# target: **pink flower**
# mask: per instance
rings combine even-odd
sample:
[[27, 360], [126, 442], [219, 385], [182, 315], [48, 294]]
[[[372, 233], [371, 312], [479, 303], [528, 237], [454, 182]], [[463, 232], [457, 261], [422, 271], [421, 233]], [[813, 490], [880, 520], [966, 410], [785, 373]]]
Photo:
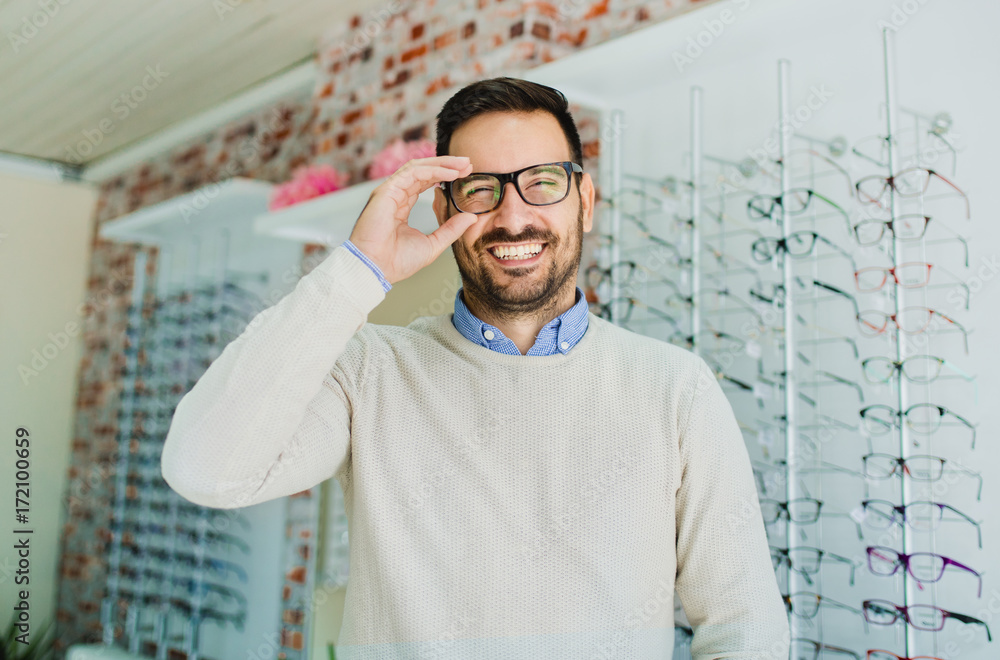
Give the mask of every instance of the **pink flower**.
[[396, 138], [374, 156], [369, 171], [369, 179], [377, 179], [391, 175], [407, 162], [412, 159], [432, 157], [436, 154], [436, 143], [426, 139], [405, 142], [400, 138]]
[[341, 189], [346, 186], [349, 179], [348, 175], [337, 170], [329, 164], [298, 167], [293, 173], [292, 179], [273, 188], [268, 208], [272, 210], [289, 206]]

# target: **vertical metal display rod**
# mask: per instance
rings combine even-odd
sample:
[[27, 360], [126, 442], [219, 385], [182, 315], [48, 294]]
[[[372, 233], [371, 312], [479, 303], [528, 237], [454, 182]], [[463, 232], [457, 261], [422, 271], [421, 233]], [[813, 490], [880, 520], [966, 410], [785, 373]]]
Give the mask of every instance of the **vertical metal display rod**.
[[[786, 251], [782, 256], [782, 280], [785, 292], [783, 314], [784, 335], [783, 360], [785, 379], [784, 396], [786, 464], [786, 501], [791, 502], [799, 497], [797, 480], [795, 474], [797, 463], [797, 430], [796, 408], [797, 386], [795, 375], [795, 361], [793, 264]], [[791, 147], [793, 127], [787, 119], [790, 115], [790, 61], [782, 59], [778, 61], [779, 84], [779, 134], [781, 191], [782, 199], [780, 218], [782, 238], [787, 241], [792, 232], [791, 217], [786, 211], [789, 192], [791, 188], [791, 173], [788, 165], [788, 153]], [[790, 551], [795, 546], [797, 539], [789, 516], [787, 527], [787, 544]], [[795, 593], [792, 583], [796, 575], [788, 562], [786, 583], [790, 593]], [[796, 616], [790, 616], [792, 638], [798, 637]]]
[[[115, 510], [118, 526], [113, 532], [108, 572], [107, 594], [101, 604], [102, 643], [107, 646], [115, 644], [115, 632], [118, 622], [118, 601], [123, 532], [126, 519], [126, 495], [131, 433], [133, 426], [133, 413], [136, 402], [135, 387], [138, 371], [138, 351], [142, 334], [143, 302], [146, 285], [146, 251], [140, 248], [136, 250], [134, 258], [134, 279], [127, 327], [133, 333], [134, 343], [131, 351], [126, 354], [127, 375], [123, 385], [122, 416], [118, 433], [118, 454], [115, 478]], [[139, 607], [142, 603], [133, 603], [133, 607]]]
[[[883, 38], [886, 107], [886, 131], [888, 176], [894, 175], [896, 169], [895, 121], [896, 115], [894, 44], [892, 30], [884, 27]], [[900, 413], [906, 410], [908, 399], [907, 382], [901, 372], [896, 374], [897, 390], [897, 403]], [[897, 364], [906, 358], [905, 337], [897, 324], [895, 339]], [[907, 457], [907, 437], [906, 426], [901, 417], [898, 421], [899, 435], [899, 454], [902, 459]], [[915, 632], [912, 626], [906, 626], [904, 655], [909, 658], [911, 649], [916, 649]], [[904, 306], [903, 289], [897, 286], [894, 290], [894, 302], [896, 318], [902, 318], [901, 312]], [[894, 267], [899, 268], [903, 247], [899, 238], [894, 234], [892, 256]], [[907, 532], [907, 525], [901, 525], [901, 540], [903, 552], [909, 554], [913, 552], [911, 536]], [[898, 198], [894, 186], [889, 186], [891, 220], [895, 221], [898, 216]], [[910, 500], [909, 481], [904, 475], [901, 479], [901, 505], [905, 506]], [[910, 580], [903, 580], [903, 606], [909, 606], [912, 601]]]
[[691, 157], [690, 170], [691, 190], [690, 207], [691, 229], [691, 322], [692, 350], [696, 355], [700, 354], [699, 332], [700, 328], [700, 265], [701, 243], [699, 231], [701, 208], [702, 133], [701, 111], [702, 101], [702, 89], [696, 86], [691, 89]]
[[[622, 186], [622, 143], [621, 132], [623, 111], [616, 109], [611, 112], [610, 122], [611, 126], [610, 175], [611, 197], [613, 201], [610, 208], [611, 214], [610, 218], [611, 224], [610, 232], [612, 239], [610, 254], [611, 263], [609, 268], [620, 261], [621, 227], [621, 215], [620, 210]], [[619, 284], [614, 278], [610, 278], [610, 300], [616, 300], [619, 295]], [[609, 317], [612, 323], [618, 323], [618, 318], [614, 311], [615, 305], [611, 305]]]

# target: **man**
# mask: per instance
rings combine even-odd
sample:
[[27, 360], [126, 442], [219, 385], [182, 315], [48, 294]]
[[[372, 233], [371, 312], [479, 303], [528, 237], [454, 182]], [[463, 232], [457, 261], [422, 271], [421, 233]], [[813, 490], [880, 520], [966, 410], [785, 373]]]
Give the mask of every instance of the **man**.
[[[703, 360], [670, 344], [623, 330], [590, 313], [576, 282], [583, 234], [592, 228], [595, 192], [589, 173], [582, 172], [580, 139], [561, 92], [523, 80], [501, 78], [473, 83], [450, 98], [438, 116], [438, 156], [410, 161], [374, 190], [350, 236], [274, 307], [264, 310], [215, 362], [179, 404], [162, 453], [163, 478], [181, 495], [203, 505], [228, 509], [299, 492], [335, 475], [343, 489], [350, 526], [351, 574], [337, 656], [343, 658], [669, 658], [672, 650], [675, 588], [694, 629], [694, 658], [785, 659], [788, 653], [787, 621], [771, 564], [748, 456], [730, 406]], [[463, 281], [452, 315], [420, 318], [404, 328], [365, 323], [390, 287], [429, 264], [451, 244]], [[438, 229], [428, 236], [408, 226], [407, 219], [418, 194], [434, 185]]]

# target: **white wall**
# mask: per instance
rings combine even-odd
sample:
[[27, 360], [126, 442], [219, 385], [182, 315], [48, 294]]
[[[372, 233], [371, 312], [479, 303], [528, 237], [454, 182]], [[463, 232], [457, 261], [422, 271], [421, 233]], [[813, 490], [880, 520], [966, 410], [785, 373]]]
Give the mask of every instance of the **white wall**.
[[[44, 619], [52, 620], [63, 509], [63, 496], [72, 438], [83, 320], [76, 309], [85, 299], [96, 193], [88, 186], [46, 182], [0, 173], [0, 198], [4, 206], [0, 219], [0, 374], [0, 418], [3, 422], [4, 441], [0, 487], [6, 496], [6, 517], [0, 533], [0, 608], [5, 626], [20, 589], [29, 589], [31, 624], [36, 633]], [[12, 534], [15, 466], [15, 431], [21, 425], [30, 431], [30, 550], [30, 585], [14, 584], [17, 557], [12, 549], [16, 537]], [[44, 363], [32, 364], [34, 350], [49, 356]], [[63, 337], [68, 323], [76, 323], [76, 335]], [[37, 375], [20, 375], [18, 366], [36, 369]], [[48, 336], [57, 335], [58, 345]]]
[[[941, 267], [959, 276], [975, 291], [970, 312], [953, 302], [951, 286], [906, 294], [906, 305], [927, 305], [952, 317], [970, 329], [970, 355], [966, 356], [957, 334], [919, 335], [908, 344], [909, 351], [942, 356], [978, 377], [978, 405], [971, 389], [961, 378], [910, 391], [910, 403], [931, 402], [946, 406], [979, 424], [976, 450], [970, 450], [968, 430], [951, 425], [909, 447], [908, 454], [930, 453], [982, 472], [985, 486], [978, 502], [972, 480], [957, 477], [926, 492], [927, 498], [949, 504], [983, 522], [983, 550], [978, 549], [974, 527], [961, 523], [944, 524], [937, 534], [911, 535], [912, 549], [945, 554], [985, 574], [982, 598], [976, 598], [976, 579], [950, 568], [936, 589], [919, 590], [911, 579], [910, 603], [927, 603], [982, 619], [1000, 636], [1000, 534], [995, 521], [996, 482], [1000, 477], [1000, 450], [991, 432], [997, 425], [1000, 355], [990, 339], [999, 320], [996, 268], [1000, 235], [991, 178], [997, 174], [995, 148], [1000, 142], [995, 114], [1000, 98], [996, 83], [1000, 51], [995, 35], [1000, 5], [985, 0], [946, 3], [940, 0], [845, 0], [837, 3], [812, 0], [721, 0], [671, 22], [658, 25], [533, 72], [532, 78], [558, 87], [577, 99], [624, 111], [623, 160], [625, 172], [686, 178], [690, 145], [690, 87], [703, 88], [704, 149], [708, 154], [736, 161], [760, 152], [775, 133], [778, 116], [778, 59], [791, 61], [791, 109], [802, 107], [820, 91], [798, 132], [817, 137], [846, 136], [851, 144], [885, 130], [881, 24], [896, 24], [898, 105], [930, 114], [947, 110], [954, 119], [953, 133], [960, 148], [954, 180], [971, 197], [972, 221], [965, 221], [961, 200], [953, 196], [928, 201], [923, 210], [934, 217], [926, 239], [948, 237], [944, 225], [971, 237], [970, 269], [963, 269], [956, 244], [928, 245], [924, 253], [909, 248], [905, 258], [935, 263], [931, 283], [950, 282]], [[792, 633], [863, 652], [881, 647], [903, 655], [902, 628], [874, 627], [867, 636], [860, 615], [829, 608], [817, 622], [797, 624]], [[846, 567], [830, 565], [815, 586], [796, 580], [792, 590], [815, 590], [856, 608], [868, 597], [902, 602], [902, 578], [873, 577], [865, 564], [857, 569], [857, 585], [848, 587]], [[983, 629], [949, 620], [941, 633], [916, 633], [909, 654], [975, 659], [998, 658], [997, 643], [987, 644]], [[902, 550], [899, 538], [868, 531], [860, 542], [849, 519], [834, 517], [802, 530], [797, 542], [863, 561], [865, 546], [879, 544]], [[864, 480], [844, 475], [811, 473], [796, 481], [799, 493], [823, 499], [826, 511], [850, 513], [865, 496]], [[812, 321], [857, 338], [861, 358], [894, 353], [889, 341], [861, 338], [848, 302], [823, 295], [817, 313], [800, 304]], [[859, 471], [868, 444], [859, 432], [829, 427], [806, 434], [824, 438], [822, 460]], [[796, 273], [811, 275], [856, 294], [862, 310], [887, 304], [874, 295], [857, 293], [846, 259], [824, 259], [796, 264]], [[837, 217], [822, 217], [813, 225], [803, 216], [793, 229], [816, 229], [851, 251], [859, 267], [890, 264], [885, 253], [856, 246]], [[843, 386], [806, 389], [821, 398], [820, 411], [854, 426], [859, 421], [857, 396]], [[810, 352], [817, 367], [860, 381], [861, 369], [842, 343]], [[727, 387], [740, 420], [752, 425], [783, 410], [780, 395], [768, 400], [762, 413], [750, 396]], [[822, 177], [813, 186], [847, 206], [855, 223], [866, 209], [848, 197], [846, 182], [838, 188]], [[878, 170], [850, 154], [838, 159], [855, 181]], [[883, 403], [896, 407], [894, 392], [866, 384], [864, 405]], [[726, 205], [725, 212], [747, 227], [746, 196], [735, 196]], [[872, 485], [871, 496], [900, 502], [899, 481]], [[751, 238], [732, 239], [725, 251], [749, 262]], [[874, 438], [874, 451], [899, 454], [899, 440]], [[737, 360], [731, 371], [753, 382], [751, 362]], [[950, 177], [951, 157], [941, 156], [931, 166]], [[813, 422], [810, 406], [798, 406], [801, 424]], [[745, 297], [750, 279], [728, 280]], [[775, 226], [754, 222], [753, 229], [776, 236]], [[778, 282], [781, 273], [764, 267], [762, 277]], [[750, 183], [771, 192], [775, 187], [759, 177]], [[747, 444], [756, 459], [763, 453], [751, 437]], [[663, 225], [662, 236], [680, 238], [674, 228]], [[690, 41], [700, 39], [707, 47], [686, 51]], [[799, 364], [799, 379], [818, 380]], [[900, 123], [912, 127], [913, 118], [900, 113]], [[771, 352], [768, 369], [782, 367]], [[771, 542], [785, 543], [779, 526]], [[720, 172], [716, 165], [706, 163], [706, 175]], [[678, 67], [674, 54], [692, 56]], [[929, 193], [948, 190], [935, 181]], [[920, 500], [920, 491], [914, 487], [907, 497]], [[612, 145], [605, 139], [602, 154]]]

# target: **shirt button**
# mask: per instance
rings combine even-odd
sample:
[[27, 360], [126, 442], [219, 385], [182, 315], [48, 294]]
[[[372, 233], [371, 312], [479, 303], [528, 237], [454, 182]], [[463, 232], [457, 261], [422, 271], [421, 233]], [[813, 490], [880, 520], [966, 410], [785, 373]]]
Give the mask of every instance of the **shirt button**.
[[483, 335], [486, 340], [493, 340], [495, 335], [494, 334], [491, 330], [488, 330], [484, 331]]
[[569, 346], [569, 343], [565, 341], [561, 343], [560, 346], [562, 349], [563, 350], [568, 350]]

